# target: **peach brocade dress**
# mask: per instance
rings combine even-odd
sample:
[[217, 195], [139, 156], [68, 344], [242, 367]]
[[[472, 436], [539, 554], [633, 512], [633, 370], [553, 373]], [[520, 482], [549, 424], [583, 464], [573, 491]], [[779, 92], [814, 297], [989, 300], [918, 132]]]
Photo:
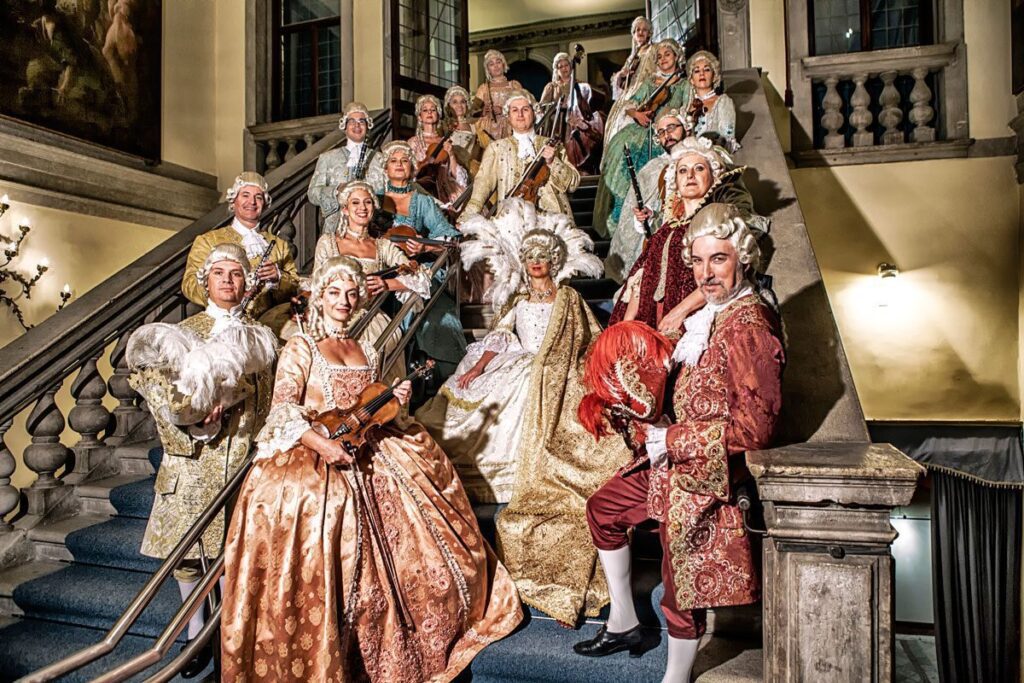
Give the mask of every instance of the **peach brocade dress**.
[[376, 378], [378, 358], [371, 345], [362, 344], [370, 365], [362, 367], [330, 365], [308, 336], [292, 337], [280, 356], [271, 415], [260, 437], [260, 452], [241, 490], [228, 533], [222, 631], [223, 681], [451, 681], [482, 648], [512, 632], [523, 616], [513, 581], [483, 539], [463, 487], [446, 455], [417, 423], [402, 432], [393, 424], [386, 426], [369, 459], [362, 460], [363, 487], [378, 507], [384, 537], [395, 564], [400, 590], [416, 628], [402, 629], [382, 559], [352, 486], [352, 468], [327, 465], [317, 453], [298, 443], [310, 417], [331, 407], [353, 407], [361, 391]]

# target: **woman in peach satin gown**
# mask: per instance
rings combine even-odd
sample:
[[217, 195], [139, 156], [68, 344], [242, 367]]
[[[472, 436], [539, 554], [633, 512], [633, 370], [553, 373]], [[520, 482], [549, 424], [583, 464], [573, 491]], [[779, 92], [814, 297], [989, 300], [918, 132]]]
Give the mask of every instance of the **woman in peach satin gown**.
[[[280, 355], [271, 413], [259, 438], [259, 452], [238, 498], [227, 539], [222, 634], [223, 681], [451, 681], [483, 647], [509, 634], [523, 618], [515, 585], [481, 535], [470, 504], [448, 458], [419, 424], [383, 426], [354, 470], [349, 453], [312, 426], [315, 415], [330, 408], [355, 406], [362, 390], [379, 376], [379, 358], [371, 343], [346, 338], [345, 330], [359, 315], [364, 292], [360, 265], [349, 256], [329, 259], [313, 275], [311, 334], [292, 337]], [[368, 518], [354, 487], [356, 477], [379, 514], [383, 541], [395, 567], [391, 583], [383, 554], [371, 534]], [[412, 628], [403, 627], [395, 589], [411, 616]], [[407, 381], [394, 390], [399, 401], [406, 404], [411, 390]]]

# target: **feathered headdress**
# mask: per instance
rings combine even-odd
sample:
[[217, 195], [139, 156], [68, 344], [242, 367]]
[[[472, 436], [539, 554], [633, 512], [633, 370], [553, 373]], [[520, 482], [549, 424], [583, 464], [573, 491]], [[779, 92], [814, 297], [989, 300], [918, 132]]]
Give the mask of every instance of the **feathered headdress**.
[[462, 244], [461, 259], [466, 269], [484, 260], [494, 275], [494, 283], [491, 290], [492, 305], [496, 311], [501, 309], [515, 293], [525, 289], [527, 278], [522, 256], [524, 248], [544, 247], [548, 250], [552, 265], [551, 278], [558, 285], [576, 274], [598, 277], [603, 271], [602, 261], [592, 253], [593, 243], [584, 231], [575, 227], [570, 217], [563, 214], [538, 212], [534, 204], [518, 198], [511, 198], [502, 202], [496, 216], [489, 219], [479, 215], [469, 218], [460, 225], [461, 232], [471, 239]]

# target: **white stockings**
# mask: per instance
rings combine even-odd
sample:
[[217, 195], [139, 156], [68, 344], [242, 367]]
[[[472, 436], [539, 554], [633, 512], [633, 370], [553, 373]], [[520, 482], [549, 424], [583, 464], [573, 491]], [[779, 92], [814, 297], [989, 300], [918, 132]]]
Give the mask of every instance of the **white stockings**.
[[607, 580], [611, 601], [609, 618], [607, 622], [607, 631], [611, 633], [620, 633], [628, 631], [639, 625], [639, 621], [635, 609], [631, 586], [631, 559], [630, 548], [627, 546], [613, 551], [598, 550], [598, 555]]
[[700, 639], [683, 639], [670, 637], [668, 639], [668, 659], [666, 671], [661, 683], [689, 683], [692, 667], [696, 657]]

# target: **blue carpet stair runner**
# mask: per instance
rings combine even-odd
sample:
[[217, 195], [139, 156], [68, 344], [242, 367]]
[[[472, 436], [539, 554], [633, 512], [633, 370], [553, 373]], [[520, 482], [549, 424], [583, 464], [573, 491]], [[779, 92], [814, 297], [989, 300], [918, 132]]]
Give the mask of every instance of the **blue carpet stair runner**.
[[[0, 631], [0, 681], [11, 681], [99, 641], [120, 615], [160, 564], [159, 560], [141, 555], [139, 551], [153, 499], [153, 476], [140, 481], [113, 489], [109, 497], [118, 514], [108, 521], [81, 529], [68, 535], [64, 543], [75, 559], [64, 568], [25, 583], [15, 589], [13, 599], [26, 616]], [[98, 662], [59, 680], [64, 681], [86, 681], [148, 649], [179, 607], [181, 600], [176, 583], [171, 579], [163, 584], [157, 596], [131, 628], [114, 652]], [[149, 454], [154, 466], [159, 463], [160, 449]], [[179, 646], [174, 645], [164, 663], [178, 654]], [[141, 680], [146, 676], [141, 675], [131, 680]]]

